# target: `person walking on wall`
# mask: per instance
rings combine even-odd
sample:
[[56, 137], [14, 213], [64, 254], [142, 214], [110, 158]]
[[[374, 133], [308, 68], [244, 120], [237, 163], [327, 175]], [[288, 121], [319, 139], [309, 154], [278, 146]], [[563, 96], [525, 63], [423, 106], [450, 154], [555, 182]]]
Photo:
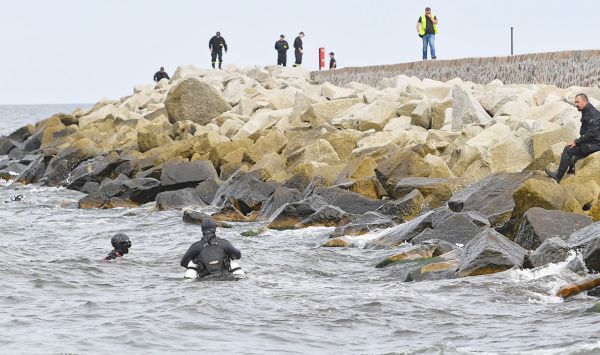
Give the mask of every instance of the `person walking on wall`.
[[431, 13], [431, 8], [427, 7], [425, 10], [425, 14], [419, 17], [416, 27], [417, 32], [422, 39], [423, 43], [423, 60], [427, 60], [427, 48], [430, 48], [431, 55], [431, 59], [436, 59], [435, 46], [435, 36], [438, 32], [438, 20], [436, 16]]
[[335, 54], [334, 52], [330, 52], [329, 54], [330, 60], [329, 69], [336, 69], [337, 67], [337, 62], [335, 58]]
[[209, 50], [211, 51], [212, 67], [214, 69], [218, 57], [218, 66], [220, 70], [222, 66], [222, 62], [223, 50], [227, 53], [228, 48], [225, 39], [222, 37], [220, 32], [216, 32], [216, 35], [211, 38], [209, 42]]
[[296, 37], [294, 42], [295, 54], [295, 62], [294, 67], [296, 67], [301, 66], [302, 62], [303, 50], [303, 39], [305, 35], [304, 32], [300, 32], [298, 36]]
[[289, 48], [289, 45], [285, 38], [284, 34], [280, 35], [280, 39], [275, 43], [275, 50], [277, 51], [278, 55], [277, 61], [277, 65], [281, 65], [285, 67], [287, 63], [287, 52]]

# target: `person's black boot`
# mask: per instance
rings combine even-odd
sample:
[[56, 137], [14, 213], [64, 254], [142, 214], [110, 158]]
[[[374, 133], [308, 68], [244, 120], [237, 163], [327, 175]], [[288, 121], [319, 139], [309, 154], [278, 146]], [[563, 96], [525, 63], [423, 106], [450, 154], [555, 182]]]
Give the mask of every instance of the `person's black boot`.
[[568, 168], [567, 174], [573, 174], [574, 176], [575, 172], [575, 165], [573, 164], [574, 165], [569, 165], [569, 170]]
[[546, 167], [545, 171], [548, 176], [552, 178], [558, 183], [560, 182], [560, 180], [557, 173], [553, 172], [547, 168]]

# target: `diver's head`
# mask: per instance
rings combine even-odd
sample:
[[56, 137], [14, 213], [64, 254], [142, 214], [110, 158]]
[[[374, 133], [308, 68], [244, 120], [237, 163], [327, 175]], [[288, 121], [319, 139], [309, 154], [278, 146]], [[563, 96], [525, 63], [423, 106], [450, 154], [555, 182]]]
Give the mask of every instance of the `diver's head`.
[[120, 233], [114, 235], [111, 239], [111, 243], [115, 250], [122, 253], [123, 254], [127, 254], [128, 250], [131, 246], [131, 242], [128, 237], [127, 235]]
[[202, 232], [203, 236], [207, 239], [211, 239], [212, 237], [216, 236], [216, 232], [217, 224], [215, 219], [211, 217], [208, 217], [203, 219], [201, 227], [202, 227]]

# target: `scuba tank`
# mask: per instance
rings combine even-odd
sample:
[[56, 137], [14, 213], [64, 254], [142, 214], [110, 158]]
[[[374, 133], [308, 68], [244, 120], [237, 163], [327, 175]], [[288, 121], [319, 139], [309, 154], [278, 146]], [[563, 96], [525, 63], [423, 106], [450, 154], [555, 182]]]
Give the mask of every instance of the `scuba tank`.
[[238, 262], [234, 260], [230, 260], [229, 265], [229, 271], [233, 276], [240, 277], [245, 276], [245, 274]]
[[198, 272], [197, 265], [192, 261], [191, 260], [188, 264], [186, 272], [185, 271], [184, 279], [194, 279], [198, 278]]

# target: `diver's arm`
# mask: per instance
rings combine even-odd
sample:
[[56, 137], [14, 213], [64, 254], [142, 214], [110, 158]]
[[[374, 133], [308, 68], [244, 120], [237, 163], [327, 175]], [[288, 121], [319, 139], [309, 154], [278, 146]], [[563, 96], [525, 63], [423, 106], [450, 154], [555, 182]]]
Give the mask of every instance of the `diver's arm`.
[[182, 258], [180, 264], [182, 267], [187, 268], [189, 262], [196, 258], [199, 252], [199, 247], [198, 249], [197, 243], [193, 243], [187, 251]]

